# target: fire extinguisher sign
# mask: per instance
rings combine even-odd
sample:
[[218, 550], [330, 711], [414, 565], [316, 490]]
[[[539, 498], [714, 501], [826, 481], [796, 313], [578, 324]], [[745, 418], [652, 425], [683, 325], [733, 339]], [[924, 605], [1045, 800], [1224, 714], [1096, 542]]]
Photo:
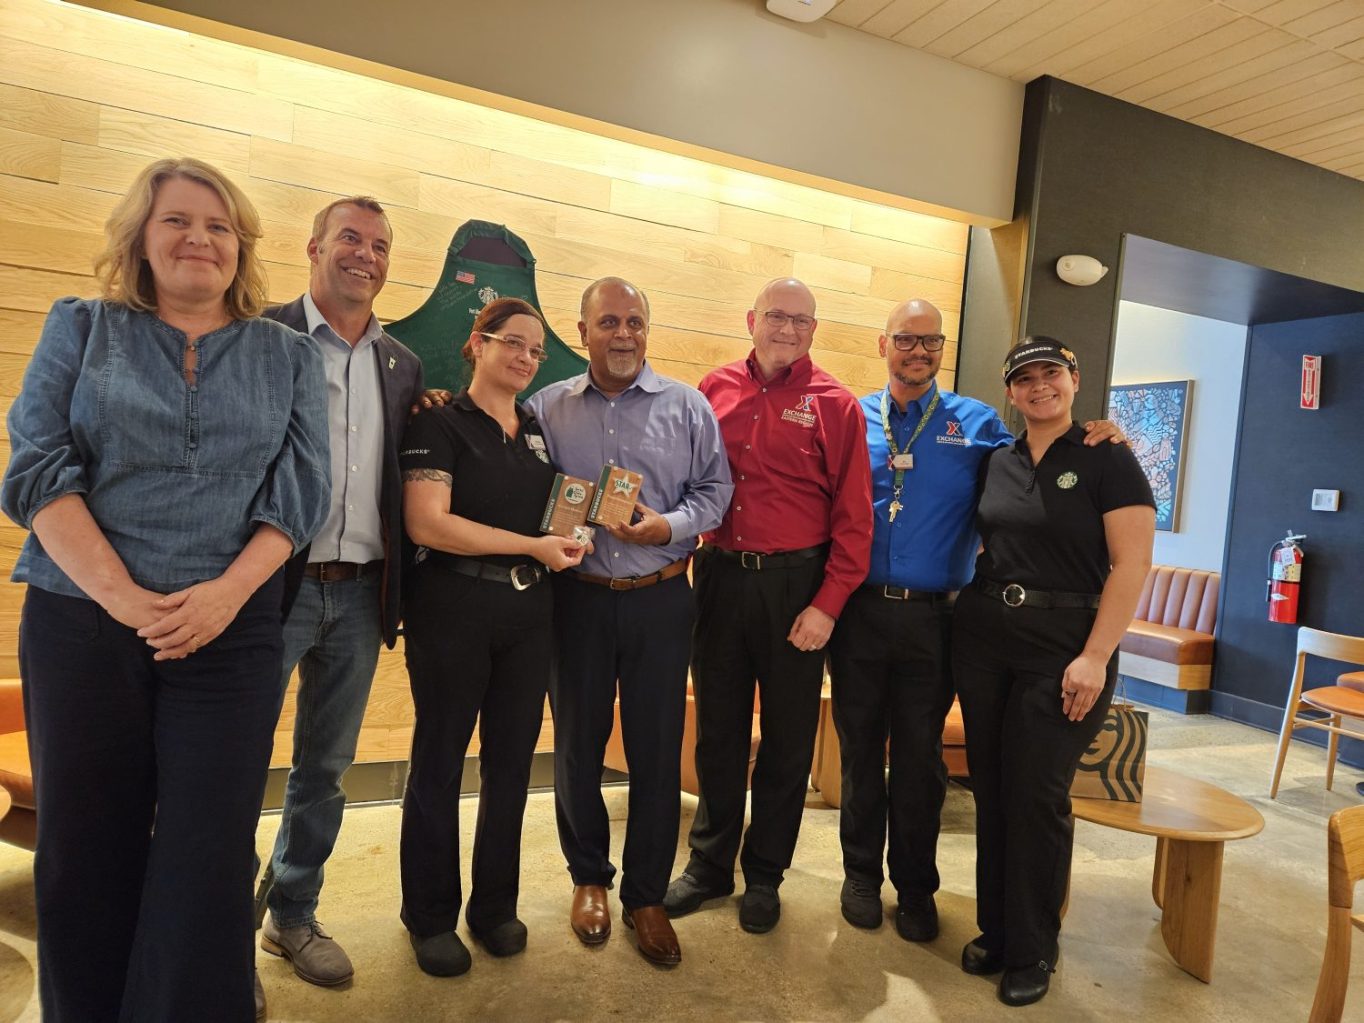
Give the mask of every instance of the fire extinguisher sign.
[[1300, 409], [1315, 410], [1319, 409], [1320, 395], [1322, 357], [1318, 355], [1303, 355], [1302, 360], [1300, 400]]

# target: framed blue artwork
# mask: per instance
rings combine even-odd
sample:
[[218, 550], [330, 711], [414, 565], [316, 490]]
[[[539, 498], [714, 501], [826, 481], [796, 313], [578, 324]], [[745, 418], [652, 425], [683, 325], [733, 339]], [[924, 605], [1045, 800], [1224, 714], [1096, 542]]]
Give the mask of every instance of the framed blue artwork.
[[1178, 532], [1179, 505], [1193, 380], [1112, 385], [1109, 394], [1109, 416], [1125, 433], [1150, 483], [1156, 501], [1156, 530]]

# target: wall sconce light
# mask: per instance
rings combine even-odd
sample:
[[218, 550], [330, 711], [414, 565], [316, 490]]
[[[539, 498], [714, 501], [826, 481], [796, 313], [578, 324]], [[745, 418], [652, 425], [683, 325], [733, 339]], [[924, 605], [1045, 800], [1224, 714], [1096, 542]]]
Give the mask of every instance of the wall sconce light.
[[1064, 255], [1057, 261], [1056, 271], [1061, 280], [1074, 286], [1087, 286], [1095, 284], [1105, 276], [1109, 269], [1093, 257], [1080, 254]]

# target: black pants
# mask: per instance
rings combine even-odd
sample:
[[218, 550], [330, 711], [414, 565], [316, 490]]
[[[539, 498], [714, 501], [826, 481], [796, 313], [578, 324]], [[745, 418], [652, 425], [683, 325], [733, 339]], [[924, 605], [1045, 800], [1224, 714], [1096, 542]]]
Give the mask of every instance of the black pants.
[[680, 753], [686, 702], [686, 685], [694, 607], [691, 589], [685, 575], [634, 591], [616, 591], [575, 579], [572, 572], [562, 572], [555, 578], [557, 671], [550, 691], [555, 723], [555, 795], [559, 838], [574, 884], [608, 886], [616, 873], [609, 856], [610, 824], [600, 788], [604, 753], [614, 722], [614, 706], [619, 682], [621, 728], [630, 780], [621, 901], [628, 909], [661, 904], [676, 856], [680, 807]]
[[44, 1019], [52, 1023], [243, 1021], [253, 1020], [253, 842], [280, 705], [282, 573], [256, 591], [221, 636], [183, 660], [154, 662], [152, 647], [89, 600], [28, 588], [20, 628], [20, 661], [38, 815], [34, 871], [38, 922], [39, 989]]
[[473, 932], [485, 933], [517, 916], [522, 825], [534, 749], [541, 727], [552, 652], [552, 592], [545, 582], [520, 592], [508, 584], [456, 574], [429, 563], [416, 569], [405, 613], [405, 651], [415, 707], [415, 729], [401, 825], [400, 856], [403, 923], [421, 939], [456, 929], [462, 901], [459, 856], [459, 806], [464, 759], [477, 719], [480, 738], [480, 790], [466, 921]]
[[[693, 567], [698, 598], [692, 665], [697, 714], [696, 766], [702, 795], [688, 841], [692, 851], [687, 871], [707, 882], [728, 882], [743, 838], [740, 861], [747, 884], [779, 885], [792, 858], [804, 807], [818, 717], [825, 651], [799, 651], [786, 639], [797, 615], [809, 605], [823, 580], [824, 558], [820, 555], [785, 568], [744, 569], [739, 562], [702, 547]], [[743, 830], [755, 678], [759, 691], [761, 740], [752, 780], [751, 823], [745, 836]]]
[[[942, 731], [953, 693], [948, 656], [952, 606], [941, 600], [899, 601], [864, 587], [855, 592], [844, 609], [830, 644], [833, 717], [840, 741], [842, 776], [840, 835], [846, 876], [879, 886], [883, 879], [882, 862], [889, 832], [888, 866], [891, 883], [902, 898], [931, 895], [940, 887], [935, 855], [948, 776], [942, 760]], [[889, 782], [885, 771], [887, 739], [889, 743]]]
[[1117, 675], [1117, 655], [1109, 661], [1106, 688], [1084, 719], [1071, 723], [1062, 712], [1061, 679], [1066, 667], [1082, 651], [1096, 615], [1091, 609], [1011, 608], [968, 587], [957, 601], [953, 639], [953, 667], [964, 718], [968, 758], [977, 812], [977, 915], [986, 948], [1003, 951], [1008, 967], [1055, 961], [1060, 915], [1069, 879], [1073, 837], [1069, 790], [1078, 762], [1103, 724]]

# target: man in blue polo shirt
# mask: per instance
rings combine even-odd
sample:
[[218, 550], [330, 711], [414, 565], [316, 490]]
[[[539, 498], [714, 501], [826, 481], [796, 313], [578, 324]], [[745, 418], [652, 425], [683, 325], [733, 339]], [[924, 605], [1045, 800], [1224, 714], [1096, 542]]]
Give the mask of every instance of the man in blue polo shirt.
[[[874, 533], [868, 578], [849, 600], [830, 643], [833, 715], [842, 748], [842, 792], [840, 831], [845, 873], [841, 897], [843, 916], [856, 927], [877, 928], [882, 920], [883, 850], [891, 882], [898, 894], [896, 930], [905, 941], [930, 941], [938, 934], [936, 848], [948, 774], [942, 761], [942, 729], [953, 698], [948, 642], [955, 593], [970, 579], [979, 542], [975, 527], [977, 469], [989, 452], [1015, 440], [992, 406], [936, 387], [945, 342], [940, 311], [924, 300], [911, 299], [893, 309], [878, 344], [890, 373], [887, 388], [862, 398], [873, 483]], [[1089, 424], [1091, 445], [1117, 435], [1110, 423]], [[889, 782], [884, 771], [889, 738]]]

